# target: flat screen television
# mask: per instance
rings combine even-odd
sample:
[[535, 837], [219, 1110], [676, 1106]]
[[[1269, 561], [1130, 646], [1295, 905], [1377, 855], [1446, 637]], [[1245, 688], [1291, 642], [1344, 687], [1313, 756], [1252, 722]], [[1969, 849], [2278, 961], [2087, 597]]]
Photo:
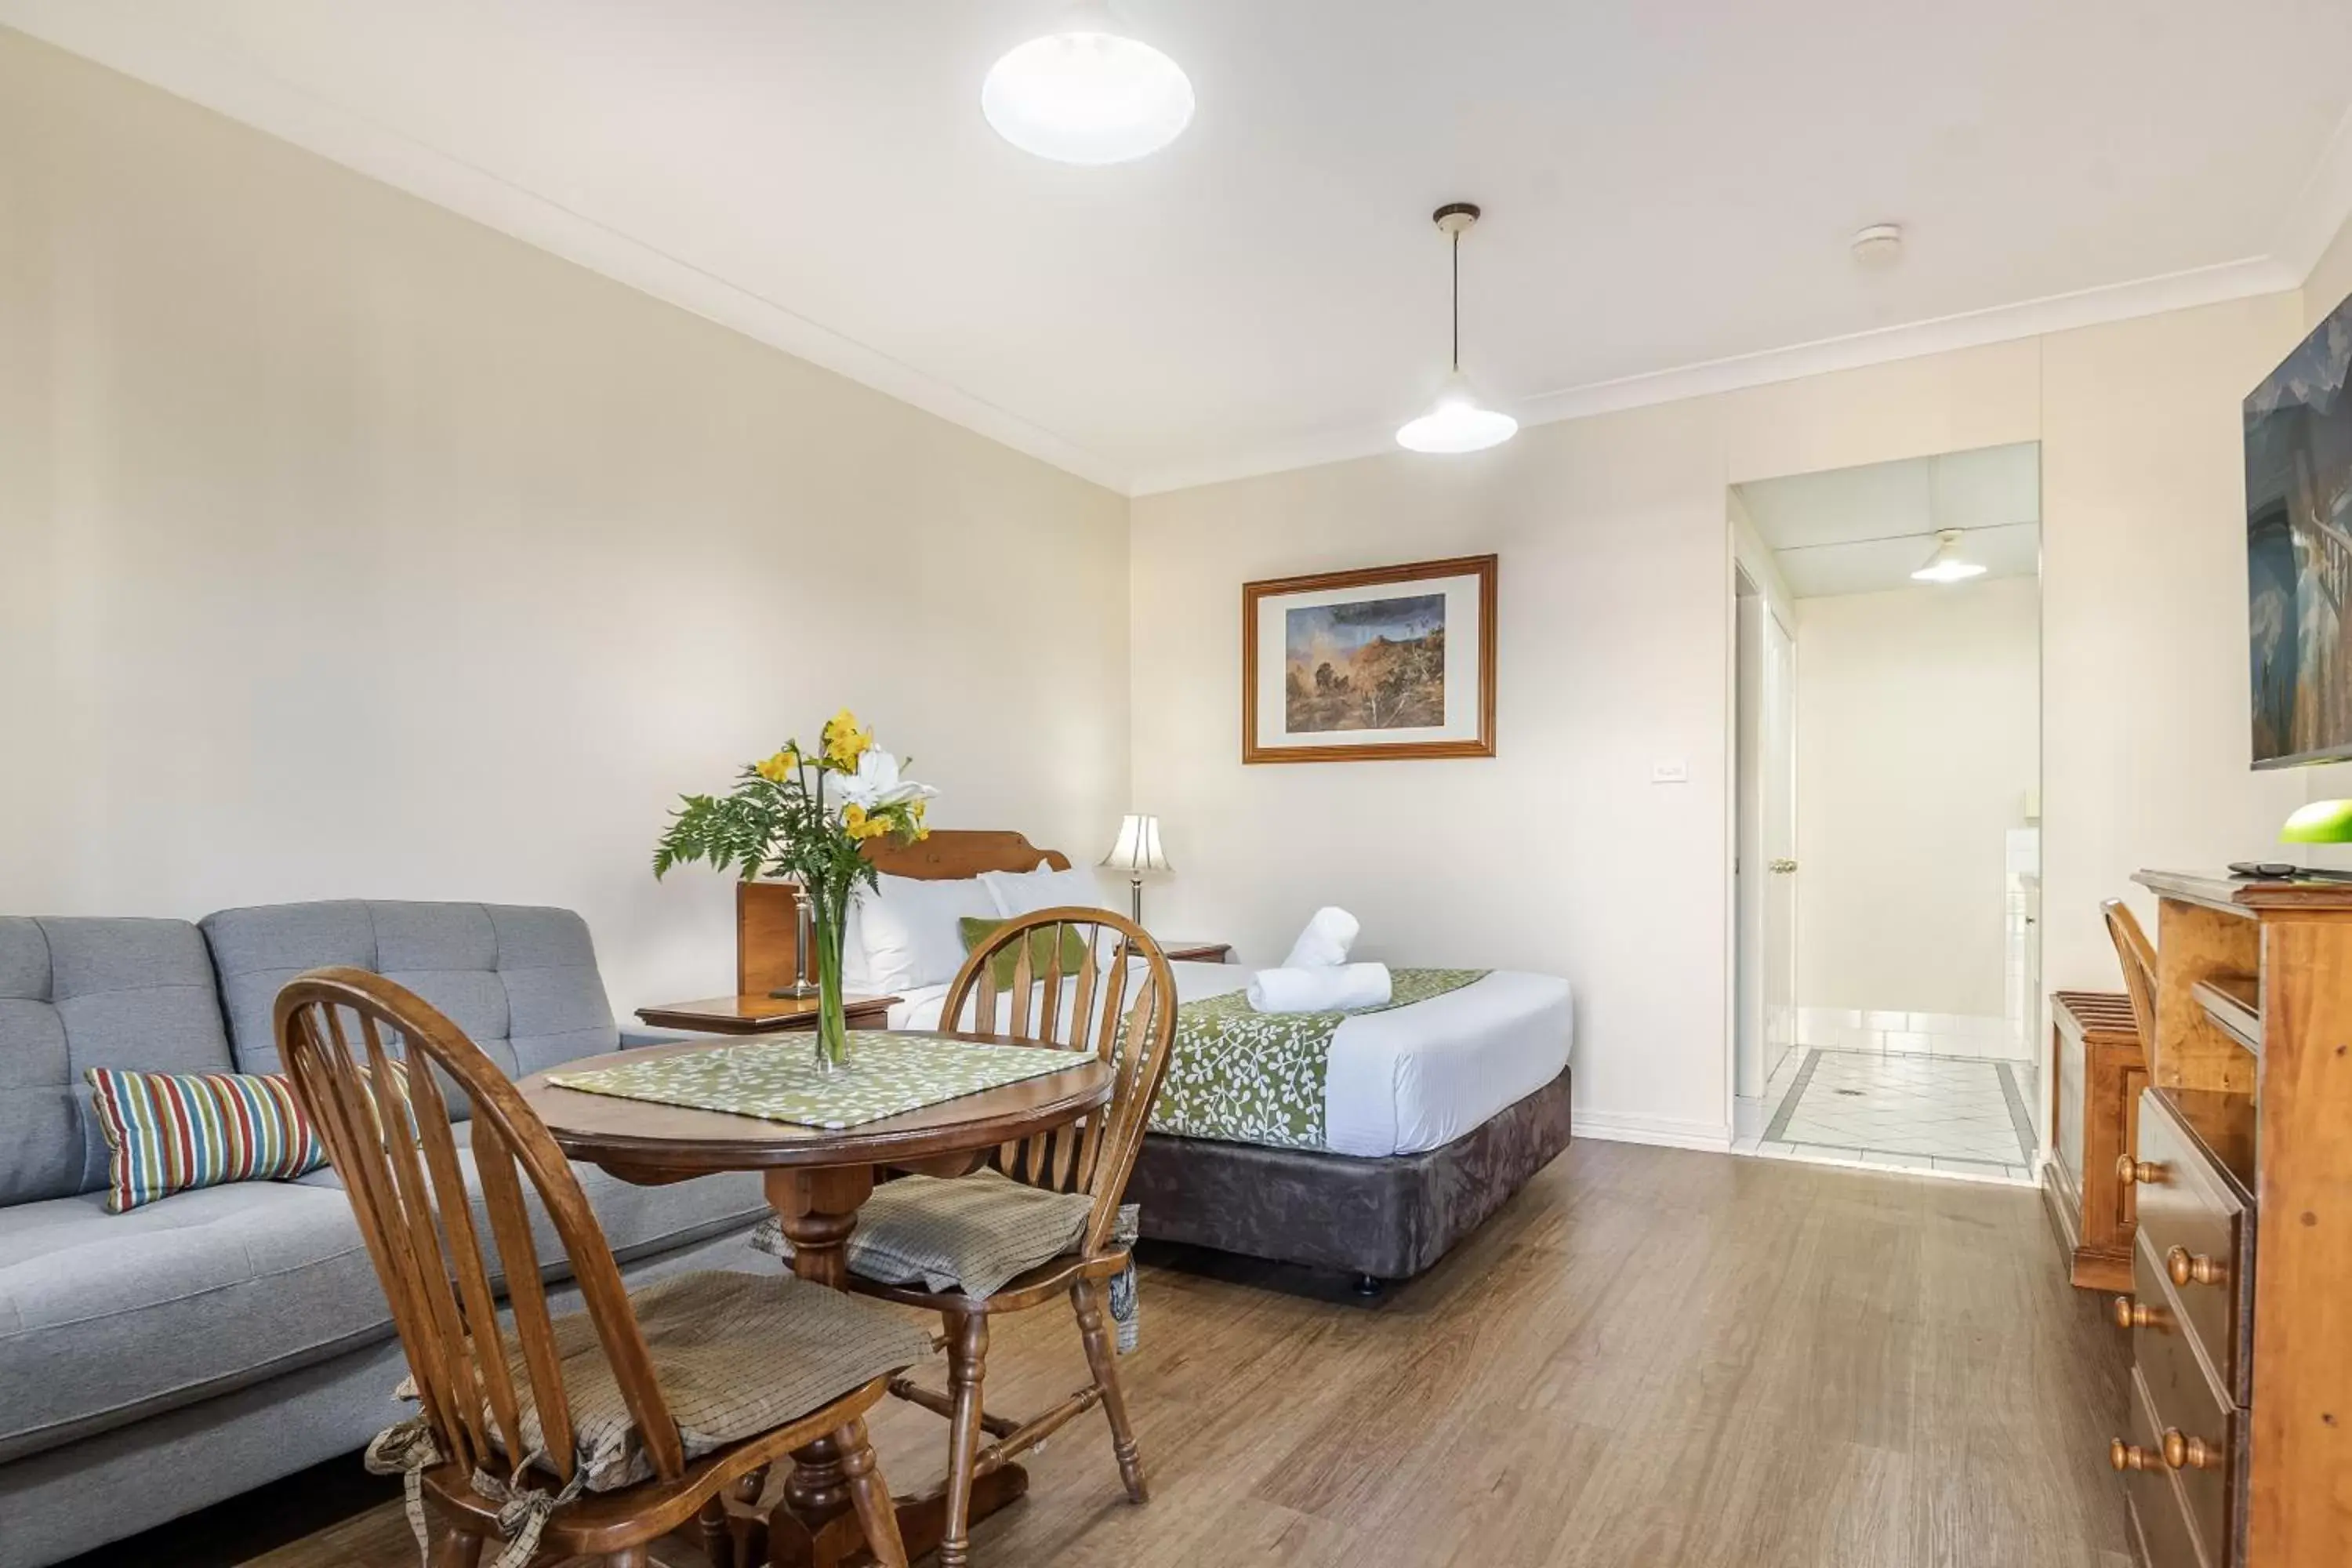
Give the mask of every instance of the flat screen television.
[[2347, 395], [2347, 373], [2352, 371], [2352, 299], [2347, 299], [2244, 402], [2252, 763], [2266, 768], [2352, 758], [2352, 639], [2345, 620], [2352, 597], [2352, 395]]

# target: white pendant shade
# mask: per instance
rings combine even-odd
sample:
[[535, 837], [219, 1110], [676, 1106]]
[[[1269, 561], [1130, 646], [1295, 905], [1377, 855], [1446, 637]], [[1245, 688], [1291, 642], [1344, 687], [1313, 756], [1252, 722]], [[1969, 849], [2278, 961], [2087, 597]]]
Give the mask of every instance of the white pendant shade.
[[1957, 529], [1938, 531], [1937, 549], [1926, 563], [1910, 574], [1915, 581], [1943, 584], [1961, 581], [1984, 574], [1988, 568], [1984, 563], [1965, 560], [1959, 552], [1963, 533]]
[[982, 83], [982, 106], [988, 122], [1011, 144], [1041, 157], [1072, 164], [1102, 165], [1141, 158], [1167, 145], [1187, 128], [1195, 109], [1190, 79], [1169, 56], [1118, 31], [1106, 6], [1097, 4], [1075, 7], [1063, 30], [1015, 47], [998, 60]]
[[1396, 434], [1399, 446], [1417, 452], [1448, 455], [1474, 452], [1507, 441], [1519, 426], [1512, 416], [1480, 405], [1465, 377], [1457, 371], [1449, 374], [1444, 389], [1429, 411], [1402, 426]]
[[1457, 455], [1486, 449], [1510, 439], [1519, 427], [1514, 416], [1483, 406], [1460, 366], [1460, 239], [1478, 219], [1481, 209], [1469, 203], [1452, 203], [1439, 208], [1432, 219], [1447, 238], [1451, 253], [1452, 346], [1448, 374], [1430, 411], [1399, 427], [1396, 437], [1400, 446], [1413, 452], [1440, 455]]

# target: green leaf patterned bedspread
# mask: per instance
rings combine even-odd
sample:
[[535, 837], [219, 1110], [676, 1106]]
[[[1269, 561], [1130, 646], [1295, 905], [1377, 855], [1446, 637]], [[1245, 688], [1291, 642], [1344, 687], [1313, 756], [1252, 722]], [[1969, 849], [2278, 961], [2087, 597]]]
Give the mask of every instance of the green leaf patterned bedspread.
[[1148, 1126], [1155, 1132], [1285, 1148], [1324, 1149], [1329, 1047], [1339, 1026], [1350, 1016], [1408, 1006], [1464, 987], [1492, 973], [1482, 969], [1392, 969], [1392, 1000], [1381, 1006], [1343, 1013], [1261, 1014], [1251, 1009], [1242, 990], [1180, 1005], [1171, 1061]]

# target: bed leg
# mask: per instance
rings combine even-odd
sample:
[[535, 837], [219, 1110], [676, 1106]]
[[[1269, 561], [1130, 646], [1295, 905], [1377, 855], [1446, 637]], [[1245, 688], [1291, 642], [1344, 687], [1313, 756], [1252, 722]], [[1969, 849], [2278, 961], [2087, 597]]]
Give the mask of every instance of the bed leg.
[[1360, 1298], [1369, 1300], [1380, 1297], [1384, 1289], [1384, 1281], [1368, 1273], [1358, 1275], [1353, 1284], [1354, 1293]]

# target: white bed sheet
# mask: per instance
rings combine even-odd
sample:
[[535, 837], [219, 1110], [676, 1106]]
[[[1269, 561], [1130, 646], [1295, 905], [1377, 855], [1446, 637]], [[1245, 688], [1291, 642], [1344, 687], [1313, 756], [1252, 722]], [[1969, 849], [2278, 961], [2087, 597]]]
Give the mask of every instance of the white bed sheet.
[[[1572, 1030], [1571, 989], [1563, 978], [1497, 970], [1469, 985], [1414, 1005], [1349, 1017], [1338, 1028], [1331, 1046], [1326, 1084], [1326, 1148], [1336, 1153], [1374, 1157], [1425, 1152], [1453, 1142], [1557, 1077], [1569, 1061]], [[1255, 971], [1232, 964], [1173, 963], [1181, 1002], [1245, 989]], [[913, 990], [888, 1011], [890, 1028], [938, 1028], [946, 985]]]

